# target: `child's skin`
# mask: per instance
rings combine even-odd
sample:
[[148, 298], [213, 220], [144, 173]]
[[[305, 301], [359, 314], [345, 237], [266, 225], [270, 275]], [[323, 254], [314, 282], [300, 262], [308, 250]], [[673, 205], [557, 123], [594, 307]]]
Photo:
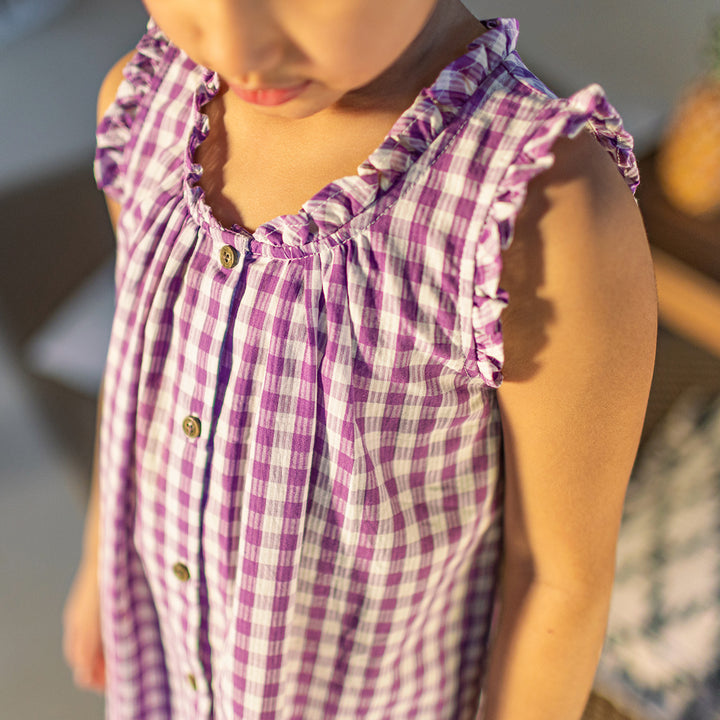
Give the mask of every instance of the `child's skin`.
[[[591, 686], [605, 631], [623, 497], [640, 435], [654, 359], [656, 308], [652, 267], [640, 215], [630, 193], [614, 165], [588, 134], [555, 143], [556, 164], [531, 183], [511, 248], [505, 253], [502, 283], [513, 299], [503, 316], [505, 353], [504, 382], [498, 393], [504, 433], [505, 501], [502, 613], [485, 687], [485, 720], [579, 720]], [[395, 120], [426, 84], [485, 29], [455, 0], [145, 0], [147, 8], [164, 32], [196, 61], [218, 72], [224, 83], [222, 92], [206, 107], [212, 131], [197, 153], [207, 200], [222, 223], [240, 222], [250, 230], [275, 216], [293, 212], [329, 181], [351, 173], [383, 139]], [[65, 652], [79, 685], [100, 690], [105, 686], [97, 591], [97, 477], [87, 517], [83, 559], [65, 609]], [[126, 57], [107, 75], [97, 105], [102, 116], [115, 97]], [[279, 189], [273, 182], [279, 171], [293, 182]], [[108, 200], [114, 223], [120, 207]]]

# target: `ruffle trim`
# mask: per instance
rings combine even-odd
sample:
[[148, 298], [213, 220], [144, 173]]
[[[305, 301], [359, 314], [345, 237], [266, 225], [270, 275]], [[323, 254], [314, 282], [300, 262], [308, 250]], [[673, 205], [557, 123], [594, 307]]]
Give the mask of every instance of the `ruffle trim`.
[[[216, 73], [208, 69], [203, 69], [201, 82], [194, 95], [193, 104], [193, 122], [184, 157], [184, 175], [183, 190], [189, 211], [195, 222], [208, 228], [215, 228], [219, 231], [223, 230], [220, 224], [214, 217], [205, 201], [205, 192], [199, 184], [202, 174], [202, 166], [194, 160], [198, 147], [207, 138], [210, 129], [209, 118], [203, 113], [203, 107], [218, 93], [220, 85], [219, 78]], [[241, 234], [242, 230], [238, 225], [233, 225], [229, 232]]]
[[368, 184], [376, 186], [379, 191], [385, 191], [399, 179], [404, 176], [436, 139], [463, 111], [466, 104], [476, 93], [484, 80], [515, 49], [518, 35], [517, 21], [510, 19], [485, 20], [488, 31], [468, 45], [468, 52], [443, 69], [432, 86], [423, 89], [411, 108], [399, 118], [382, 144], [358, 169], [358, 173]]
[[139, 107], [152, 86], [153, 77], [157, 77], [157, 70], [168, 48], [169, 42], [152, 20], [149, 20], [145, 33], [136, 47], [135, 53], [123, 70], [123, 80], [120, 84], [115, 100], [98, 124], [96, 132], [96, 150], [94, 164], [94, 169], [97, 186], [113, 199], [122, 202], [124, 198], [124, 183], [126, 167], [126, 152], [131, 136], [131, 132]]
[[555, 159], [551, 149], [554, 142], [561, 137], [574, 138], [586, 127], [592, 130], [603, 148], [610, 154], [633, 194], [639, 183], [639, 173], [633, 149], [633, 139], [624, 129], [619, 114], [608, 101], [600, 85], [593, 84], [566, 99], [551, 99], [541, 110], [537, 119], [540, 127], [528, 140], [500, 183], [477, 249], [473, 320], [478, 368], [483, 381], [492, 388], [498, 388], [503, 380], [504, 351], [500, 316], [509, 299], [507, 292], [499, 286], [502, 263], [500, 252], [509, 247], [512, 241], [516, 218], [524, 204], [530, 181], [553, 164]]
[[[460, 115], [483, 81], [517, 47], [518, 23], [510, 18], [484, 21], [489, 30], [470, 44], [467, 53], [443, 69], [431, 87], [422, 90], [411, 107], [406, 110], [395, 123], [381, 145], [358, 167], [356, 176], [348, 176], [329, 184], [308, 200], [296, 214], [282, 216], [256, 229], [251, 242], [284, 247], [284, 251], [292, 255], [292, 246], [302, 246], [305, 250], [325, 236], [330, 235], [359, 215], [406, 175], [443, 131]], [[199, 184], [203, 168], [194, 161], [196, 150], [209, 134], [209, 122], [202, 109], [218, 92], [219, 81], [215, 73], [206, 70], [201, 84], [195, 95], [195, 121], [185, 157], [185, 195], [191, 213], [196, 221], [218, 232], [224, 230], [213, 216], [204, 199], [204, 193]], [[236, 225], [229, 232], [247, 234], [243, 229]]]

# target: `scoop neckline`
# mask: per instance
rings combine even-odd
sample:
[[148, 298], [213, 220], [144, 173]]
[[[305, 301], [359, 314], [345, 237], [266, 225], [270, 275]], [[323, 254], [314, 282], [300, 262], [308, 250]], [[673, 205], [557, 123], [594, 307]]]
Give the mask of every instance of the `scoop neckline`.
[[193, 94], [192, 127], [184, 158], [183, 191], [189, 212], [195, 223], [223, 242], [234, 240], [246, 246], [248, 252], [294, 257], [314, 252], [325, 244], [338, 244], [340, 232], [348, 223], [362, 214], [403, 176], [462, 112], [484, 78], [516, 48], [517, 22], [512, 19], [499, 18], [481, 21], [488, 30], [468, 44], [466, 52], [444, 68], [431, 85], [421, 90], [413, 102], [397, 119], [381, 143], [358, 167], [356, 173], [333, 180], [304, 202], [296, 213], [276, 216], [251, 231], [237, 223], [227, 228], [216, 218], [199, 183], [203, 172], [202, 164], [195, 162], [197, 150], [209, 135], [210, 121], [203, 109], [221, 91], [218, 73], [198, 65], [201, 76]]

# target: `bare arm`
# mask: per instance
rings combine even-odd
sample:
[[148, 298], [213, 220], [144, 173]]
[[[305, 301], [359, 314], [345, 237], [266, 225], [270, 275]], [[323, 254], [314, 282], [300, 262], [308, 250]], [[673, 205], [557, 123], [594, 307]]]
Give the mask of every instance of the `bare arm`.
[[504, 433], [506, 488], [501, 618], [486, 681], [486, 720], [579, 720], [588, 697], [603, 642], [615, 564], [615, 550], [625, 491], [639, 440], [653, 367], [656, 330], [656, 297], [651, 263], [640, 215], [618, 172], [593, 139], [584, 133], [578, 139], [557, 141], [555, 166], [532, 182], [511, 249], [506, 253], [502, 280], [512, 299], [503, 319], [506, 357], [505, 380], [498, 393]]
[[[105, 671], [100, 628], [98, 574], [99, 508], [98, 457], [99, 422], [102, 412], [102, 388], [98, 402], [94, 461], [88, 505], [86, 513], [81, 560], [65, 605], [63, 616], [64, 633], [63, 642], [64, 655], [73, 672], [77, 686], [100, 691], [104, 688], [105, 680], [104, 675]], [[129, 59], [130, 54], [120, 60], [106, 76], [99, 94], [98, 103], [98, 122], [113, 102], [122, 78], [122, 70]], [[120, 207], [115, 201], [106, 197], [107, 206], [113, 228], [116, 228]]]

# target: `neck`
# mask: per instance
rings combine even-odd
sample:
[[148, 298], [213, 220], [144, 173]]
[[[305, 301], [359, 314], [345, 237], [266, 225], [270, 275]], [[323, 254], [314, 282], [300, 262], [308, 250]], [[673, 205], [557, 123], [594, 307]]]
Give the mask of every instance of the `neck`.
[[365, 111], [369, 109], [402, 112], [410, 105], [422, 89], [432, 84], [442, 69], [466, 52], [468, 44], [486, 31], [485, 26], [471, 14], [459, 0], [439, 0], [420, 33], [394, 64], [368, 85], [346, 94], [334, 109], [341, 112]]

